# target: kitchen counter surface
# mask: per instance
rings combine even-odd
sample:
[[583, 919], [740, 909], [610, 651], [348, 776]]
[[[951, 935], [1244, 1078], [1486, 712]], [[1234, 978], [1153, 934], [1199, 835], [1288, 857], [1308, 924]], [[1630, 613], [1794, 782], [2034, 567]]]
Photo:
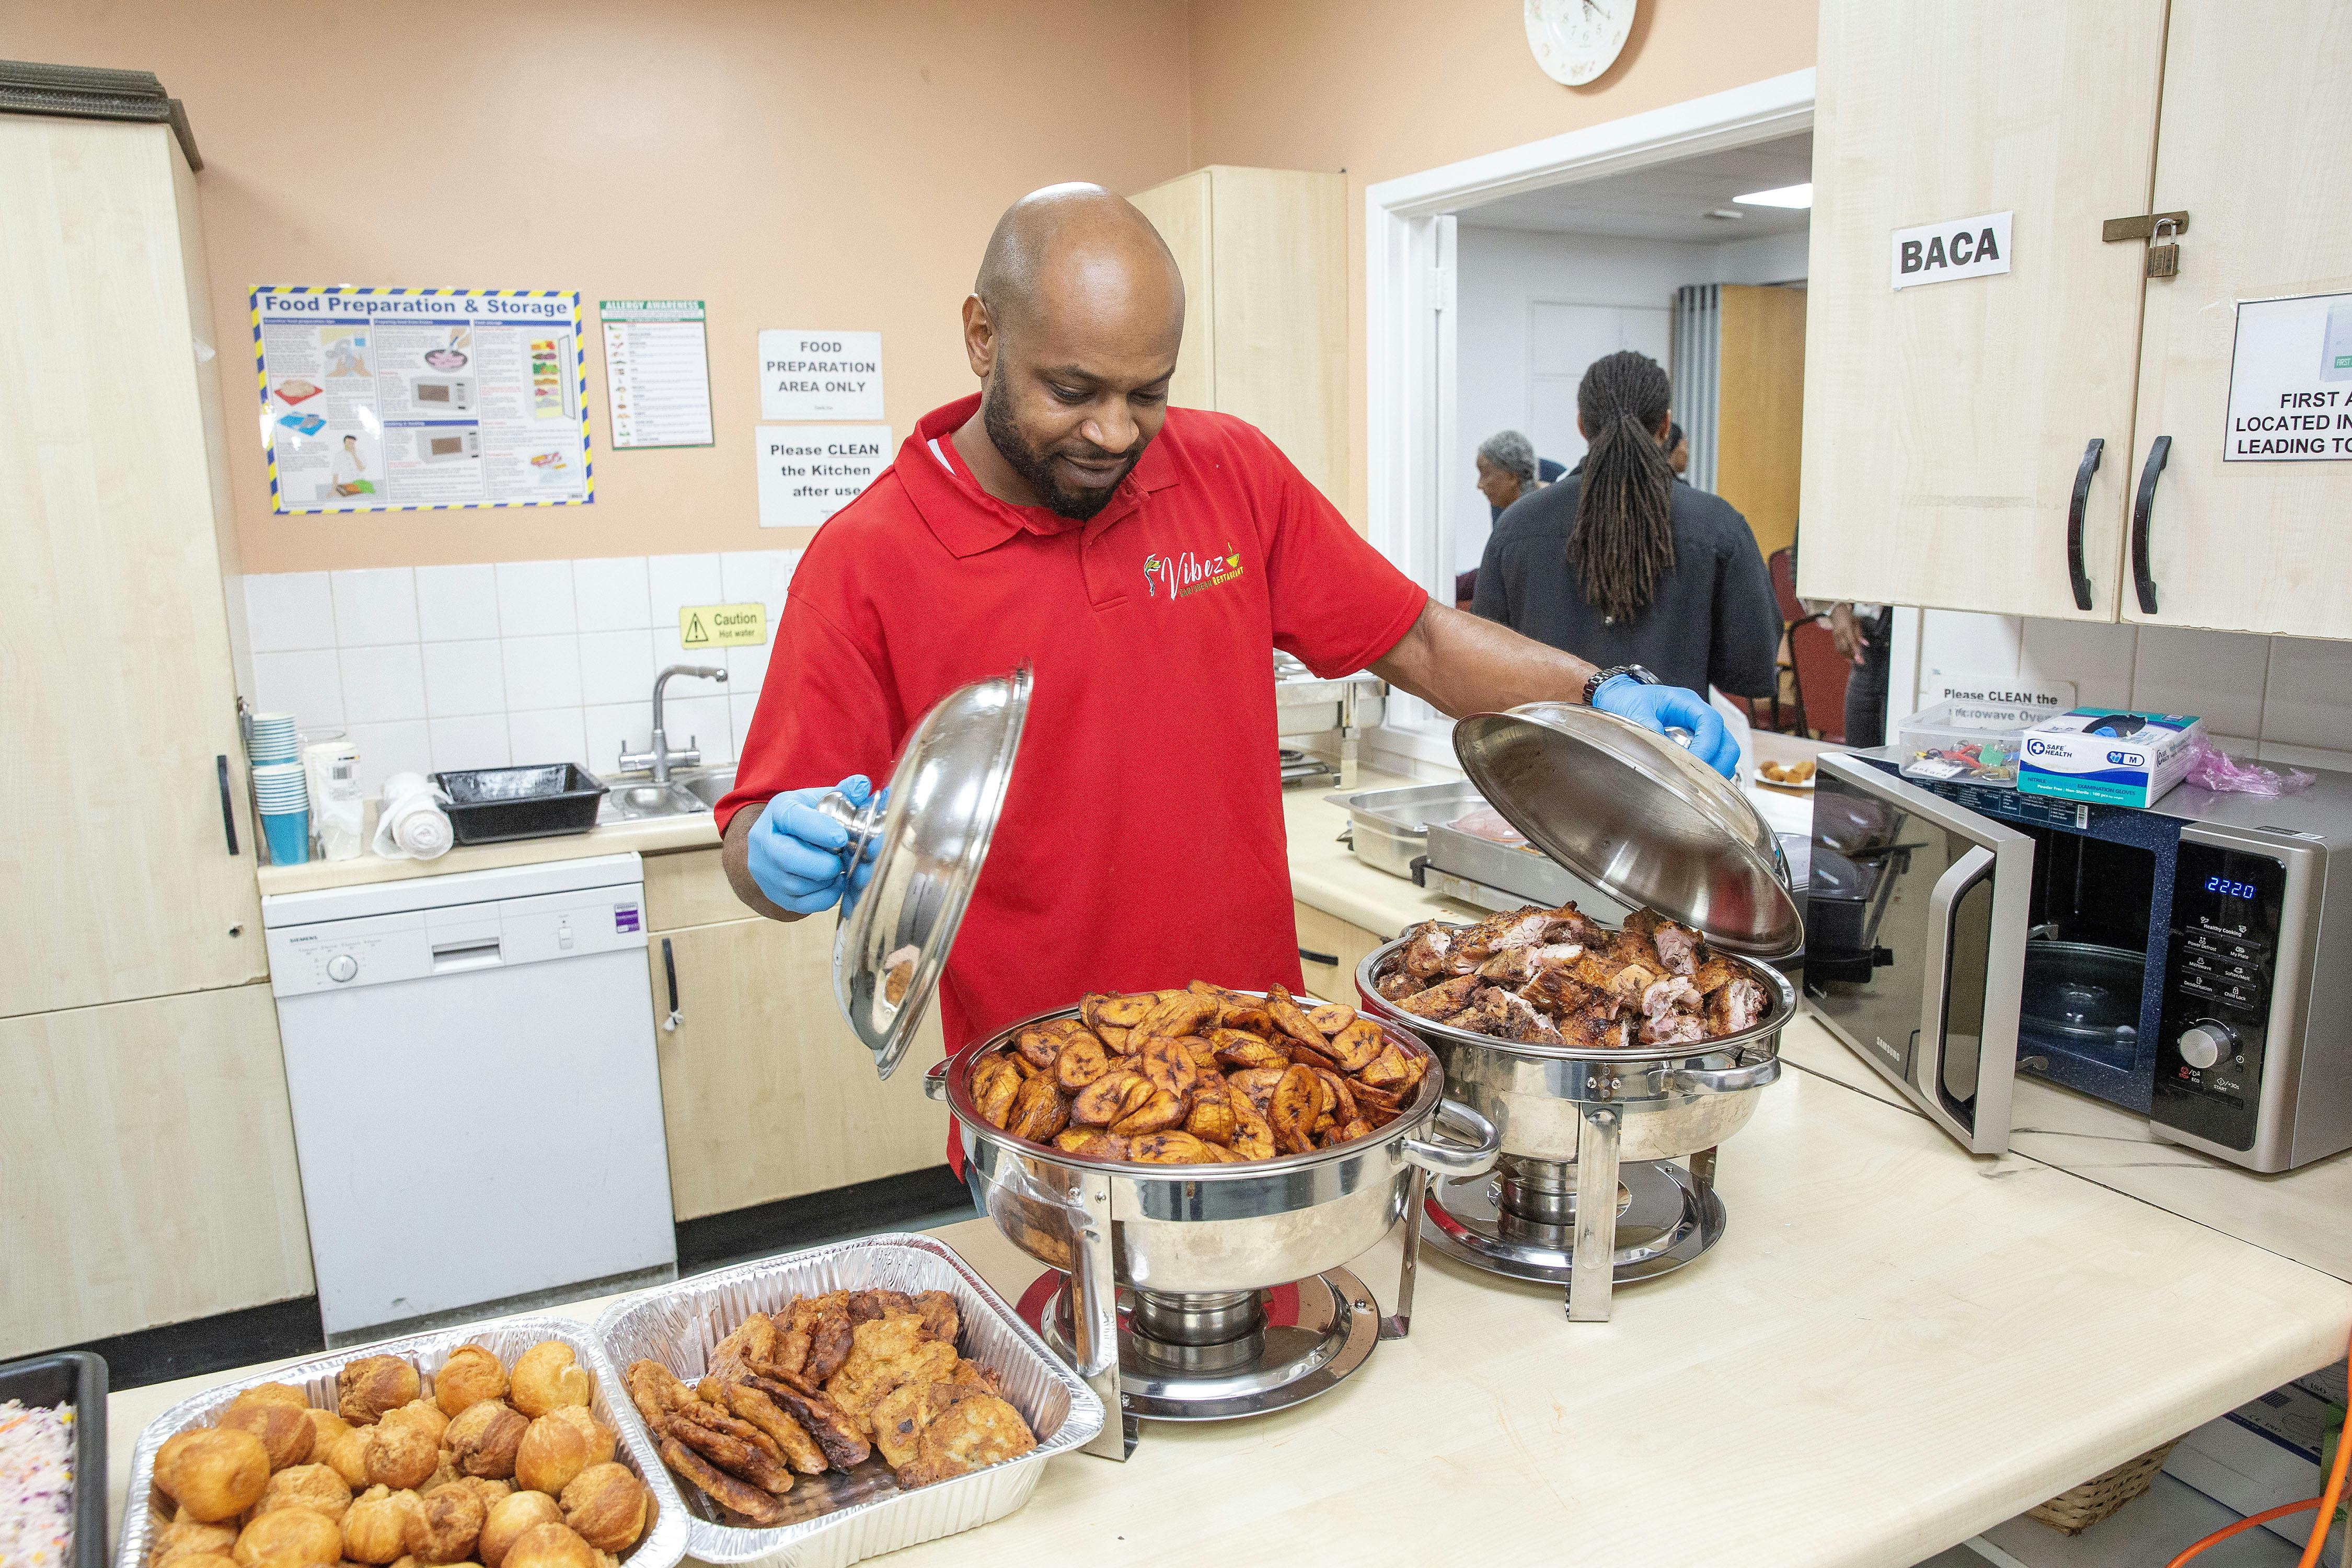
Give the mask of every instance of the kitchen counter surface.
[[711, 815], [697, 815], [601, 825], [587, 833], [472, 847], [457, 847], [434, 860], [392, 860], [367, 854], [342, 862], [314, 859], [303, 865], [257, 868], [259, 891], [266, 896], [458, 873], [635, 851], [645, 854], [716, 847], [719, 842]]
[[[1721, 1562], [1904, 1568], [2343, 1353], [2352, 1290], [2344, 1281], [2032, 1158], [1971, 1159], [1927, 1121], [1815, 1071], [1795, 1071], [1764, 1092], [1756, 1119], [1722, 1150], [1719, 1177], [1730, 1220], [1721, 1245], [1681, 1272], [1618, 1292], [1612, 1323], [1569, 1324], [1557, 1289], [1502, 1282], [1424, 1251], [1412, 1337], [1381, 1345], [1360, 1373], [1309, 1405], [1242, 1424], [1151, 1425], [1125, 1466], [1076, 1454], [1052, 1463], [1030, 1504], [978, 1540], [955, 1536], [894, 1557], [909, 1567], [1097, 1557], [1191, 1567], [1202, 1560], [1595, 1563]], [[141, 1426], [208, 1378], [117, 1394], [109, 1405], [116, 1507]], [[939, 1233], [1013, 1300], [1040, 1269], [977, 1220]], [[1395, 1291], [1394, 1237], [1353, 1268], [1385, 1303]], [[1809, 1018], [1790, 1026], [1796, 1056], [1842, 1050]]]

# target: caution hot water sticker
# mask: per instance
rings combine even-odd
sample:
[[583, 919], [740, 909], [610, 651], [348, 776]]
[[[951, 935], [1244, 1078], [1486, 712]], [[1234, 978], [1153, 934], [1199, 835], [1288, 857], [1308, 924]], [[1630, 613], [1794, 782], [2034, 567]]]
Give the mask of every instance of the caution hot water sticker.
[[679, 634], [681, 647], [690, 649], [764, 644], [767, 640], [764, 604], [750, 603], [682, 607], [679, 612]]

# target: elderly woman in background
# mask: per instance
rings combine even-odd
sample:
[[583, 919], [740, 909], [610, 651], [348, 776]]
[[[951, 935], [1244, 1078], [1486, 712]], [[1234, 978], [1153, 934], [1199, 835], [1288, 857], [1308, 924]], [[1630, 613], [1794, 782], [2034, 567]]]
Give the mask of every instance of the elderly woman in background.
[[1670, 384], [1665, 371], [1644, 354], [1626, 350], [1594, 362], [1579, 386], [1577, 426], [1591, 445], [1577, 468], [1512, 510], [1496, 526], [1477, 572], [1474, 611], [1602, 667], [1641, 666], [1664, 684], [1761, 699], [1774, 691], [1780, 621], [1769, 578], [1753, 534], [1739, 513], [1721, 499], [1677, 481], [1668, 456]]
[[[1505, 429], [1488, 437], [1475, 453], [1476, 487], [1490, 505], [1490, 522], [1496, 521], [1511, 504], [1560, 477], [1566, 471], [1559, 464], [1538, 458], [1528, 436], [1515, 429]], [[1477, 573], [1475, 568], [1456, 574], [1456, 607], [1467, 611], [1472, 606]]]

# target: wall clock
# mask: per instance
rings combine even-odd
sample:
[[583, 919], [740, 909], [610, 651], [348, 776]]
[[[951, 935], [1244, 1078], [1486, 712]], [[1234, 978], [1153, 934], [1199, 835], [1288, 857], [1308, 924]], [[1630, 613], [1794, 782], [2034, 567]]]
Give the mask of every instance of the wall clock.
[[1524, 0], [1525, 28], [1531, 53], [1549, 76], [1565, 85], [1580, 85], [1595, 79], [1607, 69], [1623, 49], [1639, 0]]

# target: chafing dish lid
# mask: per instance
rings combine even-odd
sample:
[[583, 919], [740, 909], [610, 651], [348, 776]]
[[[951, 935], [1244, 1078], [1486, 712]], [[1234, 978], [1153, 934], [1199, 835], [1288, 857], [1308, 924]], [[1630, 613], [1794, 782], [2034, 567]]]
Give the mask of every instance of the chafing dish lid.
[[1453, 731], [1457, 758], [1486, 799], [1536, 846], [1623, 905], [1651, 909], [1696, 929], [1726, 949], [1759, 957], [1783, 957], [1802, 945], [1801, 920], [1784, 880], [1778, 840], [1740, 790], [1682, 746], [1633, 722], [1580, 705], [1544, 701], [1463, 719]]
[[898, 1065], [926, 1014], [1000, 818], [1031, 696], [1032, 670], [1025, 664], [1006, 676], [976, 681], [950, 693], [927, 713], [906, 741], [881, 809], [854, 807], [835, 791], [819, 805], [851, 830], [845, 855], [872, 861], [870, 879], [844, 900], [835, 943], [833, 978], [840, 1009], [886, 1079]]

